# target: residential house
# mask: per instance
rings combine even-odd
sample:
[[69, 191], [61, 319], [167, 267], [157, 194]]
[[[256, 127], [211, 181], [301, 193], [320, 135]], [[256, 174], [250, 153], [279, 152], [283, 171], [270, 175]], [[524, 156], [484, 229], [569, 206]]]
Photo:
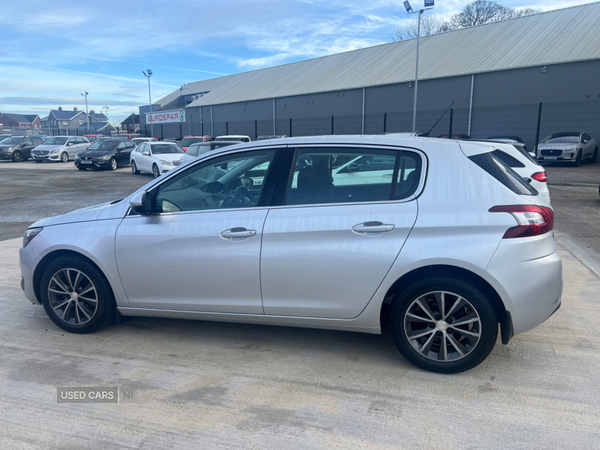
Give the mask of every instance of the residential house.
[[5, 127], [18, 128], [22, 128], [37, 129], [41, 128], [41, 120], [39, 116], [34, 114], [32, 115], [24, 114], [0, 113], [0, 125]]
[[[81, 111], [76, 107], [72, 110], [64, 110], [61, 106], [56, 110], [51, 110], [47, 118], [42, 121], [42, 126], [51, 130], [73, 130], [80, 129], [91, 130], [90, 133], [99, 128], [103, 128], [108, 122], [108, 117], [101, 113], [97, 113], [93, 110], [90, 111], [89, 115], [84, 112], [86, 111]], [[99, 123], [103, 126], [98, 127]], [[112, 126], [110, 128], [115, 129]]]
[[136, 133], [140, 131], [140, 116], [133, 113], [123, 121], [121, 123], [121, 128], [124, 132], [131, 133]]

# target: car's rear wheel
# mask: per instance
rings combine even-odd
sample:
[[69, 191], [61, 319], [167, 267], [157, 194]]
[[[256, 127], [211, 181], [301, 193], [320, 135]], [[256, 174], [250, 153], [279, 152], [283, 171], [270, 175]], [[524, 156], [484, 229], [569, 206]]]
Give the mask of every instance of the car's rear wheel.
[[392, 307], [391, 330], [395, 344], [404, 357], [417, 366], [426, 370], [443, 373], [456, 373], [471, 369], [485, 360], [494, 347], [498, 331], [498, 323], [495, 311], [485, 294], [466, 280], [447, 276], [439, 276], [416, 281], [398, 295]]
[[90, 333], [98, 330], [110, 322], [114, 317], [114, 300], [112, 292], [108, 283], [99, 270], [83, 258], [71, 256], [65, 256], [55, 259], [44, 271], [41, 282], [40, 291], [43, 305], [50, 319], [61, 328], [67, 331], [75, 333]]
[[17, 150], [13, 152], [12, 159], [13, 162], [19, 162], [23, 161], [23, 156], [21, 152], [22, 151]]
[[110, 169], [114, 171], [115, 170], [117, 170], [118, 166], [117, 160], [115, 158], [111, 158], [110, 163]]
[[69, 159], [68, 153], [67, 152], [63, 152], [61, 155], [61, 162], [63, 163], [67, 163]]
[[132, 160], [131, 163], [131, 169], [133, 174], [138, 174], [140, 173], [134, 160]]
[[154, 178], [158, 178], [160, 176], [160, 172], [157, 165], [155, 164], [153, 164], [152, 171]]

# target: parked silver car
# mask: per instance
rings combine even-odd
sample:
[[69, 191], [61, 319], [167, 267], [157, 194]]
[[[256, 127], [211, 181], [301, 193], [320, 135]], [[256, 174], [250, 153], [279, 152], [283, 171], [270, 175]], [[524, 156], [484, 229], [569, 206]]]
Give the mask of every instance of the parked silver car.
[[[324, 136], [268, 140], [222, 148], [168, 172], [122, 200], [35, 222], [26, 232], [20, 256], [23, 289], [30, 302], [42, 305], [55, 324], [71, 333], [93, 333], [120, 315], [180, 318], [294, 326], [380, 333], [382, 321], [387, 321], [396, 346], [409, 361], [427, 370], [450, 373], [467, 370], [484, 361], [496, 343], [499, 322], [503, 343], [545, 321], [561, 305], [562, 268], [553, 237], [553, 211], [544, 198], [492, 152], [489, 145], [450, 140], [391, 136]], [[393, 173], [379, 168], [393, 160]]]
[[45, 161], [61, 162], [65, 163], [75, 158], [77, 154], [87, 149], [91, 144], [87, 138], [75, 136], [55, 136], [47, 139], [43, 144], [36, 147], [31, 151], [31, 157], [38, 163]]

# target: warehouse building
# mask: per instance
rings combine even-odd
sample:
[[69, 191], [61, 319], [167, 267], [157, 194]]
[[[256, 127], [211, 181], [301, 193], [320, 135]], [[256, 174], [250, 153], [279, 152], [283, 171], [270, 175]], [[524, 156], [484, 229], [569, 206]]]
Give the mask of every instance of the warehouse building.
[[[420, 49], [417, 130], [425, 133], [439, 120], [431, 132], [432, 137], [446, 133], [465, 133], [479, 138], [491, 135], [520, 135], [531, 145], [539, 134], [544, 136], [550, 132], [579, 130], [600, 137], [600, 2], [573, 7], [421, 38]], [[411, 130], [414, 88], [416, 43], [413, 39], [232, 75], [187, 84], [153, 104], [153, 111], [185, 110], [178, 122], [159, 125], [155, 122], [154, 136], [246, 134], [253, 138], [259, 135], [371, 134]], [[142, 132], [151, 133], [145, 117], [149, 106], [140, 107]]]

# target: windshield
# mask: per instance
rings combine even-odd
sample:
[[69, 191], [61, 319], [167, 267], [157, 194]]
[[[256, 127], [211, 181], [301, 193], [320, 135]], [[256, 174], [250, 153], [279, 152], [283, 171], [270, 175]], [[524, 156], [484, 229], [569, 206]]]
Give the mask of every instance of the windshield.
[[120, 141], [117, 141], [106, 140], [102, 141], [98, 141], [88, 148], [88, 150], [114, 150], [120, 143]]
[[53, 137], [51, 138], [50, 138], [44, 142], [44, 145], [65, 145], [68, 139], [67, 137]]
[[186, 152], [177, 145], [173, 144], [155, 144], [157, 145], [152, 145], [151, 149], [153, 154], [169, 154], [184, 153]]
[[184, 138], [184, 139], [180, 141], [179, 145], [182, 147], [188, 147], [193, 144], [199, 142], [203, 142], [203, 138], [199, 137], [201, 138]]
[[111, 139], [126, 141], [130, 139], [126, 136], [115, 136]]
[[3, 140], [2, 143], [2, 145], [15, 145], [20, 143], [23, 138], [23, 137], [16, 136], [14, 137], [8, 138]]
[[550, 135], [543, 140], [542, 143], [579, 143], [579, 134], [571, 133], [556, 133]]

